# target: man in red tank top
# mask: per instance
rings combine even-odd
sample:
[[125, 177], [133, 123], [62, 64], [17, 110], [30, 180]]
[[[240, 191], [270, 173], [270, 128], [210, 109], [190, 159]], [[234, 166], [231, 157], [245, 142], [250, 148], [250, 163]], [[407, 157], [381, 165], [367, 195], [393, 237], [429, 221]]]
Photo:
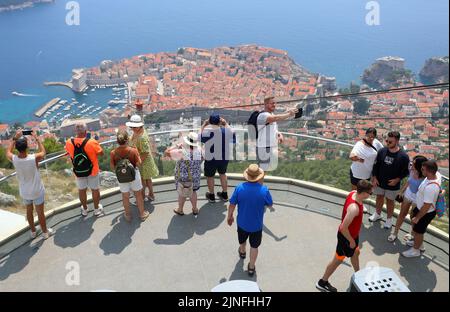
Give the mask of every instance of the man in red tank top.
[[316, 284], [316, 288], [322, 291], [329, 292], [337, 292], [337, 289], [328, 282], [329, 277], [333, 274], [346, 257], [350, 258], [355, 272], [359, 271], [359, 235], [363, 218], [363, 201], [368, 198], [372, 193], [372, 184], [366, 180], [360, 180], [357, 184], [357, 190], [350, 193], [346, 199], [343, 210], [341, 223], [339, 227], [337, 237], [338, 241], [336, 249], [336, 253], [331, 262], [329, 263], [323, 276]]

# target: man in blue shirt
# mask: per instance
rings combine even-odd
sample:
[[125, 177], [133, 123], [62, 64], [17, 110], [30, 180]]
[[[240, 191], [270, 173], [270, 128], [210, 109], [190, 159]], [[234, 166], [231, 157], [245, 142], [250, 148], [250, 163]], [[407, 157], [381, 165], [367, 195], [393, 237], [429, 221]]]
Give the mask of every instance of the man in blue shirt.
[[263, 185], [264, 171], [255, 164], [251, 164], [244, 172], [244, 177], [248, 182], [240, 184], [236, 187], [230, 201], [227, 223], [231, 226], [234, 221], [233, 214], [237, 204], [238, 208], [237, 222], [238, 228], [238, 238], [240, 246], [238, 250], [240, 258], [245, 260], [246, 254], [246, 242], [248, 238], [250, 242], [250, 261], [248, 265], [248, 275], [253, 276], [255, 272], [255, 264], [258, 253], [258, 247], [261, 245], [263, 225], [263, 219], [266, 206], [271, 207], [273, 202], [269, 189]]
[[233, 146], [236, 142], [235, 134], [224, 118], [222, 118], [217, 114], [212, 114], [208, 120], [206, 120], [201, 129], [201, 142], [205, 144], [205, 153], [204, 174], [207, 179], [208, 191], [206, 194], [206, 199], [211, 203], [215, 202], [214, 185], [214, 177], [217, 171], [219, 174], [222, 188], [222, 192], [217, 192], [218, 198], [225, 202], [228, 201], [227, 184], [227, 177], [226, 175], [228, 163], [232, 156]]

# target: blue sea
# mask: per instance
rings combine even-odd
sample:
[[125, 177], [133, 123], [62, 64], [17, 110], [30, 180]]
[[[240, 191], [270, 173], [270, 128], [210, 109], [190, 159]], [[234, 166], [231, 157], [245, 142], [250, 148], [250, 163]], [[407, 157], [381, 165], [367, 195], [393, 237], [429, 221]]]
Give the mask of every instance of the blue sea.
[[[66, 24], [66, 1], [58, 0], [52, 4], [43, 4], [24, 10], [0, 13], [0, 122], [22, 122], [34, 119], [33, 112], [47, 101], [55, 97], [69, 100], [74, 97], [81, 103], [107, 106], [106, 102], [114, 97], [109, 89], [88, 92], [88, 96], [76, 95], [70, 90], [63, 87], [43, 87], [43, 81], [69, 81], [72, 68], [96, 66], [104, 59], [120, 59], [149, 52], [176, 51], [179, 47], [188, 46], [207, 48], [254, 43], [286, 50], [295, 61], [311, 71], [336, 77], [340, 86], [348, 85], [352, 81], [359, 82], [360, 74], [377, 58], [388, 54], [406, 58], [406, 66], [417, 73], [428, 57], [449, 55], [449, 2], [445, 0], [377, 0], [380, 7], [380, 26], [370, 26], [366, 25], [366, 4], [370, 1], [354, 0], [316, 0], [312, 1], [288, 0], [164, 0], [78, 0], [80, 7], [80, 26], [70, 26]], [[29, 97], [15, 97], [10, 94], [14, 91], [37, 96]]]

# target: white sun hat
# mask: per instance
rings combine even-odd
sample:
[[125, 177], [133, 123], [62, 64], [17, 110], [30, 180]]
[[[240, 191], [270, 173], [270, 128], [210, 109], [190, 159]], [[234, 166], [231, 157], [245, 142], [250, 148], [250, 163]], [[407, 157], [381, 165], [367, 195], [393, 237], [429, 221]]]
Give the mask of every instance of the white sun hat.
[[126, 122], [126, 126], [127, 126], [131, 128], [138, 128], [144, 126], [144, 122], [143, 124], [142, 119], [139, 115], [132, 115], [129, 122]]

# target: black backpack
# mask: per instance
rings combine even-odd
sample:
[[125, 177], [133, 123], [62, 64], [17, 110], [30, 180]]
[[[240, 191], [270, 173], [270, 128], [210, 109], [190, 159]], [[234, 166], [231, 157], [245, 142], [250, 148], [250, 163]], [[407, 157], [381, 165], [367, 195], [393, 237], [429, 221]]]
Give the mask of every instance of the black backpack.
[[121, 183], [128, 183], [134, 181], [136, 176], [136, 172], [135, 168], [128, 158], [130, 153], [130, 151], [129, 150], [127, 154], [124, 158], [120, 158], [117, 162], [116, 168], [115, 170], [117, 178], [120, 184]]
[[84, 148], [86, 144], [89, 140], [88, 138], [85, 138], [81, 145], [76, 145], [74, 139], [72, 137], [71, 141], [74, 147], [74, 156], [72, 160], [74, 174], [78, 177], [87, 177], [91, 175], [93, 167], [93, 165], [91, 161], [85, 151]]
[[257, 121], [258, 117], [261, 112], [259, 111], [254, 111], [250, 116], [247, 123], [252, 126], [254, 130], [249, 129], [249, 138], [253, 139], [254, 140], [258, 139], [258, 130]]

